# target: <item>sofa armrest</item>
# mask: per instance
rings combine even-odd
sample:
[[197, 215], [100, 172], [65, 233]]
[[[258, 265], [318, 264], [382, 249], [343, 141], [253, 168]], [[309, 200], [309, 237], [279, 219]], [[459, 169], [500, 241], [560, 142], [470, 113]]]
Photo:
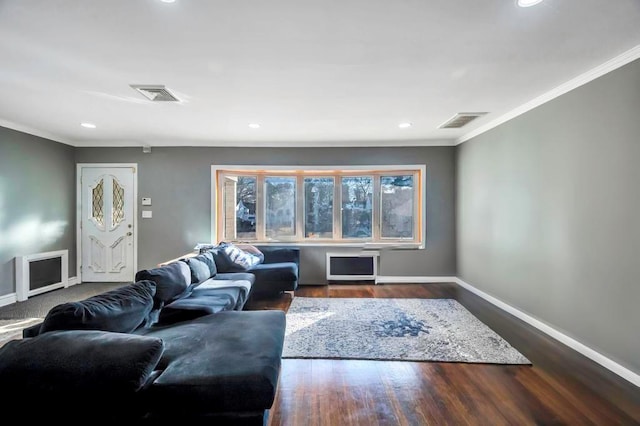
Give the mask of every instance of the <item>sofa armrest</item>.
[[264, 255], [264, 263], [270, 263], [293, 262], [299, 266], [300, 256], [300, 249], [297, 247], [275, 246], [256, 246]]
[[22, 330], [22, 334], [23, 338], [27, 338], [34, 337], [40, 334], [41, 327], [43, 323], [41, 322], [28, 327], [27, 327]]

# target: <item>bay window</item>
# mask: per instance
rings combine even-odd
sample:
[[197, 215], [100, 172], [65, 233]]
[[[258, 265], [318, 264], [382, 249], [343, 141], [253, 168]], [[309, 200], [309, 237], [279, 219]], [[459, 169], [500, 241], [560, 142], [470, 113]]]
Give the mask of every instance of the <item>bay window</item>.
[[327, 167], [312, 166], [305, 168], [265, 166], [254, 167], [244, 166], [212, 166], [213, 191], [212, 196], [214, 214], [212, 220], [214, 240], [258, 243], [281, 242], [335, 245], [390, 244], [404, 244], [423, 247], [425, 235], [424, 190], [425, 166]]

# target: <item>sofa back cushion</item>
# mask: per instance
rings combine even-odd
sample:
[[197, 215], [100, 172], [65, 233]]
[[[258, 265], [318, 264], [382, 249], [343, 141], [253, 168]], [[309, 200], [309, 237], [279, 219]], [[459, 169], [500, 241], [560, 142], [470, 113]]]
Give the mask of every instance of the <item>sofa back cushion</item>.
[[151, 281], [140, 281], [89, 298], [81, 301], [64, 303], [56, 306], [50, 310], [44, 320], [40, 330], [40, 334], [54, 330], [99, 330], [124, 333], [130, 333], [138, 328], [149, 324], [151, 312], [154, 304], [155, 284]]
[[213, 277], [217, 274], [217, 267], [213, 257], [212, 253], [206, 252], [193, 257], [182, 259], [188, 266], [191, 272], [191, 284], [199, 284]]
[[156, 293], [154, 297], [156, 301], [155, 308], [157, 309], [187, 294], [191, 283], [191, 271], [188, 265], [183, 262], [177, 261], [157, 268], [142, 270], [136, 273], [135, 280], [138, 281], [149, 280], [154, 282], [156, 286]]

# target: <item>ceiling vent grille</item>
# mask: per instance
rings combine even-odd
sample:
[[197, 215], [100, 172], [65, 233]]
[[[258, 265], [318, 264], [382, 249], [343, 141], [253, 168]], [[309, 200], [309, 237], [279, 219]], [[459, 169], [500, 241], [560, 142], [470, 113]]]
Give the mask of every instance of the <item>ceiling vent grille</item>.
[[472, 112], [468, 113], [458, 113], [450, 119], [438, 127], [443, 129], [454, 128], [460, 128], [464, 126], [477, 118], [487, 114], [486, 112]]
[[162, 85], [129, 85], [134, 89], [143, 95], [148, 99], [152, 101], [159, 102], [176, 102], [180, 100], [171, 93]]

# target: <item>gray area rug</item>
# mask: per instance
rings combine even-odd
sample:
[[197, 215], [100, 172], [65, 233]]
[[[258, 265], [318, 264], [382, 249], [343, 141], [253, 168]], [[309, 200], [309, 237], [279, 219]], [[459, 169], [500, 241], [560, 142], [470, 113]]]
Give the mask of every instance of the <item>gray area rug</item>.
[[529, 360], [457, 302], [452, 299], [347, 298], [317, 298], [295, 297], [288, 311], [283, 358], [311, 358], [457, 362], [471, 363], [516, 364], [531, 364]]

